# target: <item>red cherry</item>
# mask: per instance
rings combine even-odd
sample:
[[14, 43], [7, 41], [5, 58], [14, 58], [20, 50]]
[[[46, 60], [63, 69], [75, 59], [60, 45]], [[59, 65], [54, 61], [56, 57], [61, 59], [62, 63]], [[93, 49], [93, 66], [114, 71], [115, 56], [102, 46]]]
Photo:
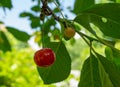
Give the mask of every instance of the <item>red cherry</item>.
[[55, 54], [51, 48], [43, 48], [43, 49], [36, 51], [34, 55], [34, 60], [37, 66], [43, 67], [47, 67], [51, 65], [55, 62], [56, 59]]

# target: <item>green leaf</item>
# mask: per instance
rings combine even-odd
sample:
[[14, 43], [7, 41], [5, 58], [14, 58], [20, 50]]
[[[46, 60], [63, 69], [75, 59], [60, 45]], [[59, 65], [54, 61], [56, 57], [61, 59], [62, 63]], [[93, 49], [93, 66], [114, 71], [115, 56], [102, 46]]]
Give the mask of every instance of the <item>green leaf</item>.
[[61, 42], [52, 42], [48, 44], [47, 47], [51, 48], [53, 51], [54, 49], [54, 51], [56, 55], [56, 60], [54, 64], [52, 66], [44, 68], [38, 67], [37, 68], [40, 75], [45, 84], [49, 84], [57, 82], [59, 82], [65, 79], [69, 76], [71, 69], [71, 59], [66, 49], [64, 44]]
[[38, 4], [37, 6], [33, 6], [31, 9], [31, 10], [36, 12], [40, 12], [40, 6]]
[[118, 66], [118, 67], [120, 71], [120, 50], [114, 49], [112, 49], [112, 52], [115, 64]]
[[98, 60], [99, 67], [98, 65], [100, 77], [101, 79], [102, 87], [114, 87], [114, 86], [108, 74], [105, 70], [104, 67], [100, 61]]
[[6, 27], [7, 30], [17, 39], [21, 41], [26, 42], [29, 40], [30, 36], [30, 35], [25, 32], [24, 32], [12, 27]]
[[117, 59], [118, 57], [120, 60], [120, 50], [119, 50], [115, 48], [106, 47], [106, 49], [110, 49], [109, 50], [108, 54], [109, 52], [110, 54], [111, 55], [115, 58]]
[[113, 48], [115, 49], [109, 48], [111, 47], [106, 47], [105, 52], [106, 58], [113, 62], [117, 65], [117, 66], [120, 71], [120, 50]]
[[106, 47], [106, 48], [108, 52], [109, 54], [110, 52], [110, 56], [111, 55], [115, 58], [120, 58], [120, 50], [115, 48]]
[[40, 27], [40, 21], [39, 17], [31, 17], [30, 19], [31, 23], [31, 27], [34, 28]]
[[85, 13], [95, 15], [99, 17], [100, 17], [100, 16], [108, 19], [118, 23], [120, 24], [120, 16], [119, 18], [120, 14], [119, 11], [120, 13], [120, 8], [119, 10], [120, 6], [119, 8], [120, 4], [118, 3], [105, 3], [103, 4], [97, 4], [88, 9], [85, 10], [81, 13]]
[[76, 0], [74, 6], [74, 8], [73, 12], [77, 14], [82, 11], [86, 9], [87, 8], [88, 8], [93, 5], [94, 5], [95, 1], [96, 0]]
[[[118, 69], [114, 63], [110, 61], [106, 58], [101, 55], [97, 54], [97, 56], [99, 59], [99, 60], [103, 66], [105, 71], [108, 75], [111, 81], [114, 86], [115, 87], [119, 87], [120, 85], [120, 71], [119, 73]], [[108, 87], [109, 87], [109, 86], [108, 85]]]
[[45, 22], [43, 26], [45, 26], [46, 30], [49, 30], [51, 25], [55, 25], [56, 23], [54, 19], [52, 18], [49, 19]]
[[95, 34], [95, 32], [91, 27], [89, 23], [90, 23], [90, 16], [88, 14], [84, 14], [83, 16], [83, 14], [79, 14], [74, 20], [76, 22], [81, 25], [85, 28], [90, 32], [93, 34]]
[[99, 28], [102, 32], [104, 35], [115, 38], [120, 39], [120, 34], [119, 36], [120, 30], [119, 28], [120, 26], [119, 22], [114, 22], [114, 19], [113, 21], [108, 19], [107, 18], [105, 23], [102, 19], [104, 18], [96, 16], [91, 16], [91, 20], [93, 24], [94, 23], [98, 28], [99, 26]]
[[[87, 14], [89, 17], [89, 23], [93, 23], [94, 24], [98, 27], [99, 27], [99, 28], [103, 33], [104, 34], [107, 36], [109, 36], [115, 38], [120, 38], [120, 28], [119, 30], [120, 24], [120, 4], [118, 3], [107, 3], [103, 4], [98, 4], [91, 7], [81, 12], [80, 16], [84, 16], [82, 17], [85, 18]], [[81, 21], [80, 19], [79, 21]], [[78, 21], [78, 18], [77, 19]]]
[[70, 43], [72, 46], [76, 43], [76, 39], [75, 38], [71, 38], [70, 41]]
[[117, 3], [120, 3], [120, 0], [116, 0]]
[[115, 48], [116, 49], [111, 49], [113, 53], [113, 56], [116, 58], [120, 58], [120, 50], [119, 50]]
[[97, 59], [92, 55], [84, 62], [84, 63], [81, 73], [80, 81], [79, 86], [80, 87], [101, 87], [101, 84], [99, 72]]
[[106, 47], [105, 50], [105, 55], [107, 59], [108, 57], [108, 60], [113, 61], [113, 55], [112, 51], [110, 47]]
[[0, 31], [0, 49], [5, 52], [8, 51], [12, 50], [11, 49], [11, 46], [5, 34], [3, 33], [5, 32]]
[[103, 68], [101, 64], [100, 64], [95, 56], [91, 54], [91, 56], [85, 61], [81, 72], [81, 76], [80, 80], [79, 87], [113, 87], [113, 86], [108, 76], [107, 75], [107, 74]]
[[31, 13], [27, 12], [23, 12], [18, 16], [23, 17], [33, 17], [33, 15]]
[[0, 7], [11, 9], [12, 8], [12, 4], [11, 0], [0, 0]]

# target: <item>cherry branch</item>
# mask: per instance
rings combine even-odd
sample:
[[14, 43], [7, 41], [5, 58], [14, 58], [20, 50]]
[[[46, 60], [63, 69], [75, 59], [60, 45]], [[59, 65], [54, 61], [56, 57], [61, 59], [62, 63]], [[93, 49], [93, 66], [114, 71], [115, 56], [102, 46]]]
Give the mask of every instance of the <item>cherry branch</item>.
[[43, 5], [42, 8], [43, 11], [42, 11], [45, 15], [49, 16], [47, 15], [52, 15], [53, 16], [55, 20], [60, 21], [60, 17], [56, 16], [56, 15], [48, 5], [48, 0], [41, 0]]

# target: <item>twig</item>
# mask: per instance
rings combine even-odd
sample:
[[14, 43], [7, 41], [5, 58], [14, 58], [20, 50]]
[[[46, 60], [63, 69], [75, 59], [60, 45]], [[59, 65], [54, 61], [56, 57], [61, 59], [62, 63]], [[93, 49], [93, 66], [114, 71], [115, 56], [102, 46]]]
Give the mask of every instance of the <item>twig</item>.
[[98, 41], [98, 42], [100, 41], [92, 37], [87, 36], [86, 34], [82, 33], [77, 30], [76, 31], [77, 33], [83, 36], [84, 36], [90, 40]]
[[63, 18], [64, 19], [65, 19], [63, 14], [58, 6], [58, 5], [54, 0], [54, 3], [57, 7], [61, 14]]
[[[56, 13], [55, 15], [51, 8], [47, 5], [47, 3], [48, 5], [47, 0], [41, 0], [43, 5], [42, 8], [44, 11], [43, 10], [44, 14], [49, 15], [52, 15], [53, 16], [55, 20], [60, 21], [60, 17], [56, 16]], [[49, 14], [47, 14], [47, 13], [48, 13]]]
[[54, 13], [48, 5], [47, 8], [51, 13], [55, 20], [60, 21], [60, 18], [54, 14]]

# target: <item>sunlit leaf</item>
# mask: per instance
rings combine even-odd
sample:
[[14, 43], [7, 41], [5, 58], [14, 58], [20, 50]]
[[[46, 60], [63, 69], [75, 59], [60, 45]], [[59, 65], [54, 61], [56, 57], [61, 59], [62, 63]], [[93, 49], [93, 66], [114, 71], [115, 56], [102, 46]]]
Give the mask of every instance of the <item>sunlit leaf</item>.
[[62, 81], [63, 80], [64, 80], [69, 76], [71, 68], [71, 60], [69, 55], [63, 43], [61, 42], [52, 42], [48, 44], [47, 47], [52, 48], [54, 51], [56, 55], [56, 60], [54, 64], [52, 66], [44, 68], [38, 67], [37, 68], [40, 75], [45, 84], [48, 84]]
[[75, 16], [77, 17], [73, 20], [78, 23], [88, 30], [90, 32], [93, 34], [95, 34], [94, 30], [92, 29], [89, 23], [90, 23], [90, 16], [87, 14], [82, 15], [84, 14], [82, 14], [77, 15], [79, 16]]
[[120, 0], [116, 0], [117, 3], [120, 3]]
[[119, 87], [120, 85], [120, 72], [119, 72], [117, 67], [114, 63], [110, 61], [106, 58], [101, 55], [97, 54], [97, 56], [99, 59], [99, 60], [103, 66], [103, 67], [105, 71], [108, 75], [111, 81], [114, 86], [115, 87]]
[[116, 64], [120, 71], [120, 50], [116, 49], [113, 49], [109, 47], [106, 47], [105, 52], [105, 54], [108, 60], [109, 59], [111, 61], [112, 61]]
[[110, 37], [117, 38], [119, 39], [120, 37], [119, 32], [120, 34], [120, 29], [119, 28], [120, 26], [119, 21], [115, 22], [113, 21], [115, 20], [112, 20], [106, 19], [106, 21], [105, 23], [102, 19], [102, 17], [95, 16], [91, 16], [91, 20], [93, 24], [94, 23], [98, 28], [99, 26], [99, 28], [102, 32], [103, 34]]
[[115, 58], [118, 59], [116, 58], [120, 59], [120, 50], [119, 50], [115, 48], [114, 49], [109, 47], [106, 47], [106, 51], [109, 53], [105, 53], [107, 54], [105, 55], [109, 57], [108, 54], [113, 55], [111, 56]]
[[110, 47], [106, 47], [105, 50], [105, 56], [111, 61], [113, 61], [113, 55], [112, 51]]
[[[120, 24], [120, 4], [118, 3], [107, 3], [103, 4], [98, 4], [91, 7], [81, 12], [75, 19], [75, 21], [80, 23], [82, 25], [85, 25], [85, 24], [86, 23], [86, 25], [87, 25], [90, 26], [89, 23], [92, 23], [96, 25], [102, 32], [104, 34], [107, 36], [109, 36], [115, 38], [120, 38], [120, 28], [119, 30]], [[82, 24], [83, 19], [86, 19], [86, 17], [89, 18], [88, 23], [87, 22], [83, 22], [85, 23], [84, 24]], [[86, 27], [90, 32], [90, 28], [85, 26], [83, 27]]]
[[80, 80], [79, 87], [113, 87], [113, 86], [108, 76], [107, 75], [107, 74], [104, 69], [102, 65], [100, 64], [95, 56], [91, 54], [89, 58], [85, 61], [82, 69], [81, 74]]

